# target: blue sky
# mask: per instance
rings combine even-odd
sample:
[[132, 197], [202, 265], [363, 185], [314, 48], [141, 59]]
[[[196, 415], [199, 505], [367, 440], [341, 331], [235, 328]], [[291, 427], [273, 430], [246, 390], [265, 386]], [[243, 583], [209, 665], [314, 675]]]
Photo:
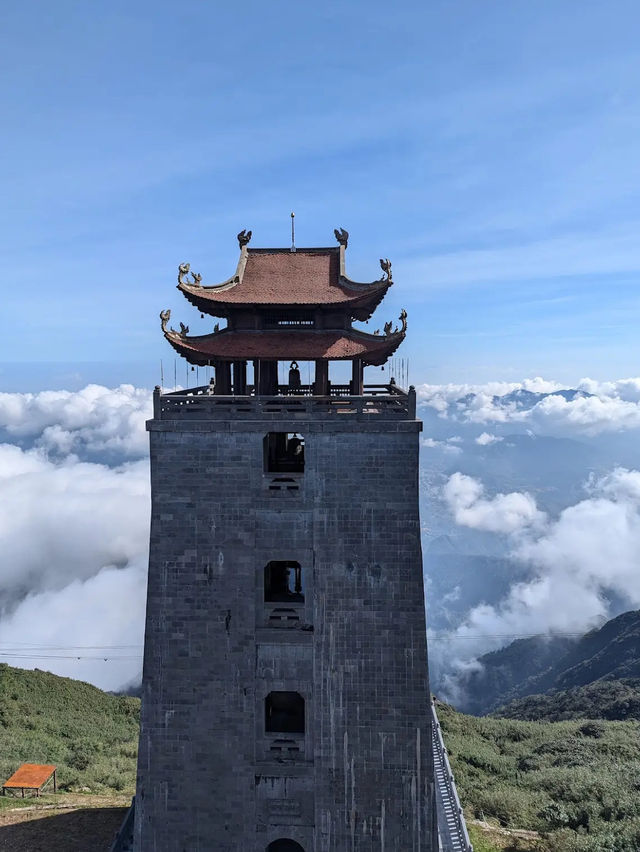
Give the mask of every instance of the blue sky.
[[81, 384], [87, 381], [156, 383], [160, 358], [174, 362], [160, 334], [158, 312], [167, 306], [195, 332], [210, 328], [174, 289], [177, 264], [189, 260], [207, 283], [226, 278], [236, 266], [238, 230], [253, 228], [253, 245], [288, 245], [290, 211], [295, 209], [298, 245], [333, 244], [333, 227], [349, 229], [348, 272], [359, 281], [379, 277], [378, 257], [393, 260], [396, 283], [378, 313], [380, 326], [406, 306], [410, 333], [400, 354], [410, 359], [412, 382], [481, 381], [542, 375], [570, 383], [587, 374], [599, 379], [638, 374], [639, 252], [640, 7], [630, 0], [535, 0], [304, 3], [136, 2], [4, 2], [0, 13], [3, 120], [2, 286], [4, 315], [0, 384], [4, 390]]

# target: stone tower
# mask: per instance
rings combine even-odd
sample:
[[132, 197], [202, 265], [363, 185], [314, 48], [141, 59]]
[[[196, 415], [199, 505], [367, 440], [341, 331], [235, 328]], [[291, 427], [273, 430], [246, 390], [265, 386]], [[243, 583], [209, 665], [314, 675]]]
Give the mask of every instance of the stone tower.
[[[165, 338], [190, 364], [215, 368], [215, 379], [207, 385], [168, 394], [155, 389], [153, 419], [147, 423], [151, 445], [152, 518], [134, 848], [142, 852], [436, 852], [430, 706], [418, 502], [418, 451], [421, 423], [415, 417], [415, 391], [388, 385], [363, 385], [363, 366], [383, 364], [405, 338], [406, 314], [373, 335], [353, 328], [352, 321], [369, 319], [391, 285], [391, 263], [382, 260], [383, 278], [365, 285], [348, 280], [344, 267], [347, 232], [340, 230], [336, 248], [249, 249], [249, 233], [239, 233], [240, 257], [236, 273], [218, 286], [205, 286], [186, 264], [179, 268], [178, 289], [203, 313], [227, 320], [226, 327], [199, 337], [169, 328], [169, 311], [160, 314]], [[351, 382], [341, 385], [329, 381], [329, 361], [351, 361]], [[308, 362], [313, 382], [305, 384], [297, 362]], [[253, 380], [248, 384], [247, 362], [253, 363]]]

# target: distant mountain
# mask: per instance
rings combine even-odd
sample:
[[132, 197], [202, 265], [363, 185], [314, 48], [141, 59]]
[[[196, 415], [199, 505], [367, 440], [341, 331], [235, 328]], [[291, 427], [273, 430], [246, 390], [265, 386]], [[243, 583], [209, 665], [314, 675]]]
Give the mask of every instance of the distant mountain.
[[559, 390], [547, 393], [536, 393], [520, 388], [502, 396], [493, 396], [494, 405], [508, 406], [513, 405], [520, 410], [526, 410], [530, 409], [543, 400], [551, 396], [559, 396], [569, 403], [577, 399], [590, 397], [593, 395], [580, 390], [572, 389]]
[[480, 479], [489, 491], [525, 490], [534, 494], [543, 508], [558, 511], [569, 503], [585, 498], [584, 483], [590, 473], [602, 474], [610, 468], [609, 459], [587, 443], [575, 439], [511, 433], [503, 436], [502, 440], [483, 446], [472, 445], [466, 447], [464, 457], [451, 463], [444, 473], [451, 474], [457, 470]]
[[[513, 408], [520, 410], [529, 410], [543, 400], [551, 396], [560, 396], [568, 402], [581, 398], [586, 398], [594, 395], [577, 389], [566, 389], [543, 393], [538, 393], [520, 388], [503, 395], [493, 395], [492, 400], [494, 407]], [[469, 393], [455, 401], [457, 405], [468, 407], [474, 402], [477, 394]]]
[[519, 640], [500, 650], [483, 656], [479, 660], [483, 668], [469, 674], [463, 684], [467, 698], [461, 705], [468, 713], [481, 714], [490, 712], [505, 704], [526, 696], [555, 693], [603, 680], [607, 681], [640, 678], [640, 610], [622, 614], [577, 640], [561, 637], [537, 637]]
[[512, 583], [528, 579], [530, 571], [527, 567], [506, 558], [444, 551], [447, 545], [447, 537], [441, 536], [425, 551], [424, 558], [429, 625], [432, 630], [450, 630], [458, 626], [473, 607], [498, 600], [507, 594]]

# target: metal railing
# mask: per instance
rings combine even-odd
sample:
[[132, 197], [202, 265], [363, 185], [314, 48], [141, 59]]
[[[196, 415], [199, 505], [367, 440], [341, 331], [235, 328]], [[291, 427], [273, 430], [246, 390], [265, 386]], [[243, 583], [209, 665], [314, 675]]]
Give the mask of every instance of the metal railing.
[[356, 396], [348, 394], [349, 386], [332, 386], [330, 394], [323, 396], [312, 395], [307, 385], [293, 391], [287, 386], [281, 386], [283, 392], [272, 396], [255, 394], [252, 386], [248, 386], [246, 395], [213, 395], [209, 386], [198, 387], [182, 391], [163, 393], [158, 387], [154, 392], [154, 420], [196, 419], [209, 420], [232, 418], [237, 419], [314, 419], [348, 415], [357, 419], [366, 419], [372, 416], [388, 419], [416, 419], [416, 396], [414, 387], [407, 392], [392, 385], [365, 385], [363, 395]]
[[432, 743], [436, 792], [436, 801], [440, 852], [473, 852], [473, 848], [469, 838], [462, 808], [457, 792], [454, 778], [451, 768], [434, 704], [432, 703], [433, 730], [432, 737]]
[[134, 814], [135, 816], [135, 795], [132, 799], [131, 805], [126, 814], [110, 849], [110, 852], [130, 852], [133, 848]]

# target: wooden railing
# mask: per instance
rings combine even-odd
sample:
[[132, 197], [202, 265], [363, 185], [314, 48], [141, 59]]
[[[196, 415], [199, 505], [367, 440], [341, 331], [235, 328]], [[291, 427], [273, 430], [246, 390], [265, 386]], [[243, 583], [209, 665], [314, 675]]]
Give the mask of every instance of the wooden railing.
[[328, 396], [313, 396], [308, 385], [294, 391], [287, 386], [282, 386], [286, 391], [274, 396], [256, 395], [252, 386], [247, 387], [247, 395], [231, 395], [225, 396], [212, 394], [209, 385], [176, 392], [162, 393], [159, 387], [154, 392], [154, 418], [158, 420], [172, 420], [185, 418], [206, 420], [217, 419], [314, 419], [320, 417], [348, 416], [365, 419], [372, 416], [388, 419], [415, 419], [416, 409], [416, 395], [413, 387], [407, 392], [392, 385], [365, 385], [363, 396], [354, 396], [344, 392], [349, 390], [349, 386], [333, 386]]

